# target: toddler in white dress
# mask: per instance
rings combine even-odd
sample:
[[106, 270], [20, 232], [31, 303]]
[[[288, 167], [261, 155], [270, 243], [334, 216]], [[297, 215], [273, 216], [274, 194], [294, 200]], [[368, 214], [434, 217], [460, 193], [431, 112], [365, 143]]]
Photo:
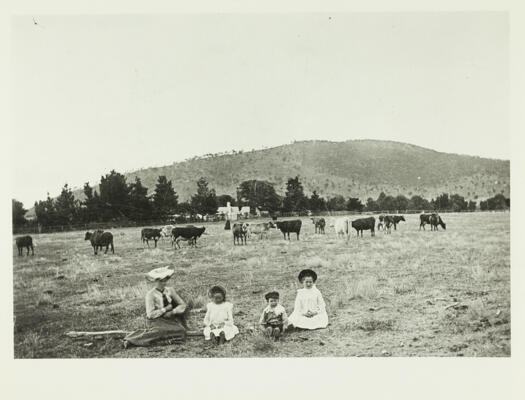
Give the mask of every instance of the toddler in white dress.
[[233, 307], [232, 303], [226, 301], [226, 293], [225, 289], [219, 286], [215, 286], [210, 289], [210, 295], [213, 301], [207, 304], [207, 311], [204, 320], [204, 332], [205, 340], [209, 340], [211, 339], [217, 343], [222, 344], [232, 339], [239, 331], [233, 322]]

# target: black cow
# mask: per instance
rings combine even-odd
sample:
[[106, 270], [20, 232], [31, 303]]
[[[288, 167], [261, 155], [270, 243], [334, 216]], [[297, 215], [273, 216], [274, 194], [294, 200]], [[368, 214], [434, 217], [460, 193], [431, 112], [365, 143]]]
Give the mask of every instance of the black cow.
[[174, 242], [179, 249], [180, 247], [179, 241], [182, 240], [188, 241], [190, 245], [196, 247], [196, 242], [199, 237], [204, 233], [206, 227], [196, 227], [192, 225], [189, 225], [185, 227], [176, 227], [172, 229], [172, 247]]
[[158, 241], [161, 237], [162, 236], [161, 229], [149, 228], [145, 228], [141, 230], [141, 237], [142, 243], [146, 242], [149, 248], [149, 240], [154, 240], [155, 245], [155, 249], [157, 247], [157, 243]]
[[105, 232], [101, 230], [97, 230], [92, 233], [87, 231], [85, 235], [85, 240], [90, 240], [92, 246], [94, 250], [94, 254], [97, 255], [99, 248], [105, 247], [105, 254], [107, 254], [109, 246], [111, 246], [112, 253], [114, 254], [113, 235], [109, 232]]
[[23, 254], [23, 250], [24, 246], [27, 250], [26, 256], [27, 255], [28, 257], [30, 248], [33, 256], [34, 254], [34, 250], [32, 237], [28, 235], [24, 236], [22, 236], [15, 239], [18, 252], [18, 256], [22, 256]]
[[311, 219], [315, 227], [315, 233], [320, 233], [324, 234], [325, 233], [325, 229], [326, 223], [325, 219], [321, 217], [313, 217]]
[[232, 227], [233, 238], [233, 242], [235, 246], [237, 244], [246, 245], [246, 240], [248, 232], [248, 228], [249, 224], [245, 223], [234, 223]]
[[373, 217], [368, 217], [366, 218], [362, 218], [352, 221], [352, 227], [357, 231], [357, 235], [358, 237], [360, 232], [361, 234], [361, 238], [363, 234], [363, 230], [371, 230], [371, 236], [375, 236], [375, 218]]
[[400, 215], [394, 215], [393, 217], [392, 215], [393, 221], [394, 230], [397, 230], [397, 224], [401, 222], [402, 221], [406, 222], [404, 216]]
[[424, 213], [420, 215], [420, 225], [419, 229], [420, 231], [422, 227], [424, 231], [425, 229], [425, 224], [430, 224], [430, 219], [433, 214], [428, 213]]
[[299, 240], [300, 230], [301, 230], [302, 222], [301, 220], [289, 220], [285, 221], [276, 221], [275, 224], [281, 231], [283, 234], [285, 241], [288, 234], [288, 240], [290, 240], [290, 232], [294, 232], [297, 236], [297, 240]]
[[446, 225], [438, 214], [437, 213], [431, 215], [430, 220], [431, 230], [434, 231], [434, 230], [437, 231], [438, 229], [438, 225], [440, 225], [445, 231], [446, 229]]

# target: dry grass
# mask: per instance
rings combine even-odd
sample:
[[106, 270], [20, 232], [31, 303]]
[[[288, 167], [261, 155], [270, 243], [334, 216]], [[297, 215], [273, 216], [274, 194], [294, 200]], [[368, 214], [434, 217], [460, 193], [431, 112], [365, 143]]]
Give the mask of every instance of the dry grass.
[[[94, 256], [82, 232], [34, 235], [38, 244], [35, 257], [18, 257], [13, 248], [14, 261], [15, 354], [16, 358], [63, 357], [239, 357], [391, 355], [474, 356], [510, 356], [510, 232], [508, 212], [483, 214], [444, 214], [448, 230], [439, 232], [419, 231], [418, 215], [406, 216], [407, 222], [389, 235], [351, 237], [349, 241], [338, 240], [330, 228], [325, 235], [315, 235], [313, 225], [305, 219], [303, 225], [302, 240], [283, 241], [281, 233], [272, 229], [268, 240], [251, 239], [246, 246], [233, 246], [231, 232], [223, 230], [223, 224], [206, 224], [209, 235], [200, 239], [196, 249], [183, 245], [180, 250], [172, 249], [169, 242], [160, 242], [157, 249], [143, 248], [138, 235], [140, 228], [113, 229], [116, 254]], [[232, 342], [220, 347], [207, 346], [201, 338], [190, 339], [185, 345], [122, 350], [119, 340], [110, 339], [98, 342], [88, 349], [75, 340], [64, 340], [64, 331], [72, 330], [138, 329], [145, 326], [144, 296], [151, 286], [144, 278], [144, 273], [153, 268], [170, 264], [176, 271], [171, 283], [190, 306], [189, 323], [193, 329], [201, 329], [208, 289], [217, 283], [227, 288], [229, 302], [234, 303], [234, 319], [241, 332]], [[312, 268], [319, 274], [317, 285], [326, 300], [330, 323], [326, 330], [287, 333], [280, 342], [267, 341], [260, 333], [256, 324], [265, 304], [263, 296], [269, 290], [279, 290], [282, 304], [291, 314], [298, 284], [297, 275], [302, 268]]]

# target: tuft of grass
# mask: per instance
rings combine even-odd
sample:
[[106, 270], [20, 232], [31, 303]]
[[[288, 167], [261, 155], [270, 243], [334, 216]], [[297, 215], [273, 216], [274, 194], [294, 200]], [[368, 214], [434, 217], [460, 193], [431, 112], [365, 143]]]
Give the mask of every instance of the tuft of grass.
[[346, 270], [347, 269], [351, 269], [352, 267], [353, 256], [350, 254], [340, 254], [335, 257], [334, 262], [335, 266], [342, 269]]
[[377, 279], [372, 277], [369, 277], [359, 281], [353, 282], [347, 285], [346, 290], [346, 297], [350, 299], [376, 299], [379, 295]]
[[40, 307], [42, 306], [51, 305], [52, 303], [52, 297], [50, 294], [46, 293], [38, 293], [35, 297], [35, 302], [36, 306]]
[[358, 329], [369, 332], [378, 331], [389, 331], [393, 330], [394, 322], [391, 320], [365, 319], [356, 324], [356, 329]]
[[300, 261], [300, 265], [304, 266], [304, 268], [316, 269], [317, 268], [328, 267], [330, 266], [330, 262], [318, 256], [314, 256], [312, 257], [306, 258], [302, 258]]
[[399, 295], [411, 294], [416, 292], [416, 285], [405, 282], [401, 282], [399, 283], [398, 283], [393, 286], [394, 292], [394, 294]]
[[268, 353], [274, 350], [275, 346], [273, 342], [269, 339], [261, 335], [259, 336], [255, 336], [253, 339], [253, 348], [255, 352], [260, 353]]
[[92, 304], [103, 304], [115, 301], [132, 301], [140, 299], [143, 299], [149, 288], [146, 282], [140, 282], [138, 285], [130, 286], [116, 287], [102, 290], [100, 285], [93, 284], [87, 286], [87, 292], [82, 295], [82, 299], [87, 303]]
[[24, 335], [23, 339], [19, 345], [19, 351], [23, 356], [25, 358], [35, 358], [36, 353], [39, 348], [41, 344], [41, 337], [39, 333], [35, 332], [30, 332]]
[[493, 281], [496, 276], [496, 274], [494, 270], [490, 270], [489, 268], [484, 268], [477, 264], [478, 265], [471, 266], [470, 269], [470, 273], [472, 278], [477, 282], [488, 282]]
[[190, 310], [194, 310], [203, 309], [209, 300], [207, 296], [200, 294], [198, 295], [192, 295], [188, 296], [185, 300]]

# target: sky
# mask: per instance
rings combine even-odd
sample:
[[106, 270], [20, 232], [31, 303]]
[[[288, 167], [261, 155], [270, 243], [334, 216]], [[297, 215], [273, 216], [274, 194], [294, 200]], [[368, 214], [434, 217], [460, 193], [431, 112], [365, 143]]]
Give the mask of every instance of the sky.
[[29, 207], [48, 193], [57, 195], [64, 183], [80, 188], [86, 180], [96, 185], [102, 175], [113, 169], [122, 172], [153, 166], [160, 166], [207, 153], [278, 146], [298, 140], [326, 140], [379, 139], [411, 143], [439, 151], [509, 159], [509, 66], [508, 19], [505, 13], [464, 13], [240, 14], [114, 15], [69, 16], [27, 15], [12, 18], [12, 72], [13, 148], [12, 195]]

